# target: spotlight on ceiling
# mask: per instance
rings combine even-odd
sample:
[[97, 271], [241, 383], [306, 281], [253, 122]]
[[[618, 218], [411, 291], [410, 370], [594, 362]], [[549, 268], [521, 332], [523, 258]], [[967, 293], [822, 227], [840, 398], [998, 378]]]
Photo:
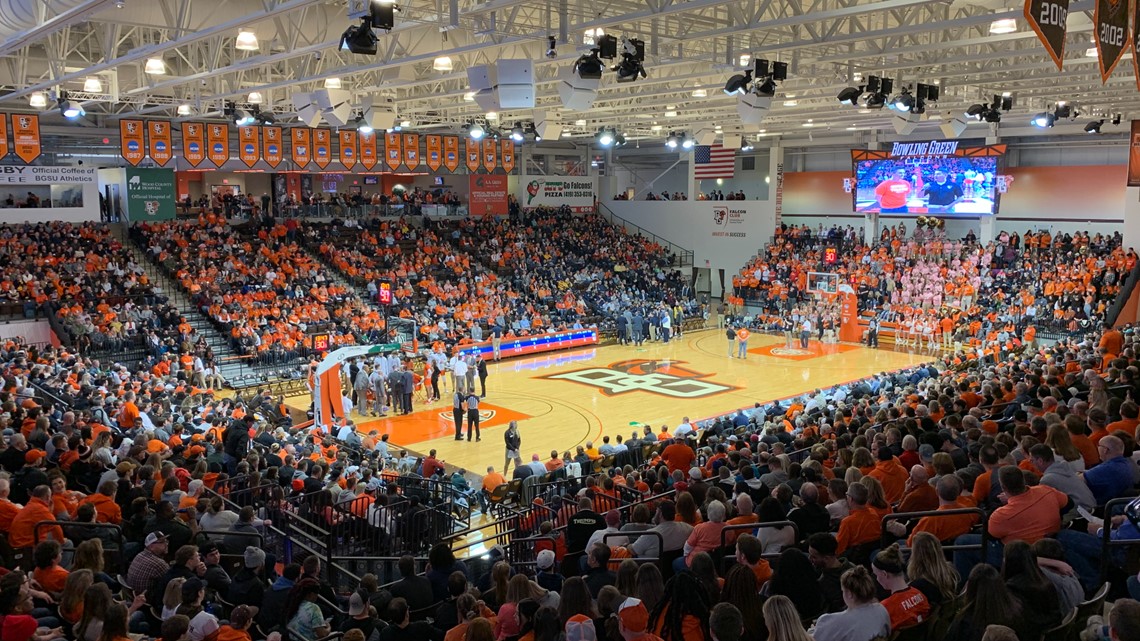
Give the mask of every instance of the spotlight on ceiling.
[[262, 125], [270, 125], [276, 123], [276, 115], [269, 111], [261, 111], [255, 108], [253, 112], [253, 116], [258, 123]]
[[599, 57], [599, 49], [595, 48], [590, 51], [590, 53], [582, 55], [574, 64], [574, 72], [582, 79], [601, 79], [604, 68], [604, 64]]
[[61, 114], [66, 118], [73, 119], [84, 115], [84, 111], [81, 105], [69, 101], [67, 91], [62, 91], [57, 99], [57, 105]]
[[837, 98], [841, 104], [852, 106], [856, 105], [864, 90], [863, 86], [858, 87], [848, 87], [840, 91]]
[[890, 95], [893, 90], [893, 80], [889, 78], [881, 78], [874, 75], [869, 75], [864, 90], [866, 94], [865, 99], [865, 108], [872, 109], [882, 109], [888, 102]]
[[482, 126], [475, 122], [468, 124], [467, 131], [467, 135], [474, 140], [480, 140], [485, 136], [486, 132]]
[[695, 144], [695, 140], [686, 133], [683, 136], [681, 140], [681, 148], [685, 150], [691, 150]]
[[1041, 128], [1050, 128], [1054, 126], [1055, 122], [1055, 117], [1053, 113], [1043, 112], [1034, 116], [1031, 122], [1034, 125]]
[[526, 132], [523, 127], [521, 122], [516, 122], [515, 125], [510, 134], [510, 138], [517, 143], [520, 143], [524, 141]]
[[775, 96], [777, 86], [775, 80], [771, 75], [762, 81], [754, 83], [754, 87], [753, 91], [757, 96], [770, 98]]
[[622, 36], [622, 60], [611, 69], [617, 73], [617, 82], [634, 82], [639, 76], [643, 78], [647, 76], [643, 65], [645, 58], [645, 44], [643, 40], [630, 38]]
[[1055, 120], [1066, 119], [1080, 115], [1070, 105], [1059, 102], [1056, 106], [1054, 112]]
[[667, 148], [671, 149], [675, 149], [679, 146], [680, 142], [680, 138], [675, 132], [671, 132], [667, 138], [665, 143]]
[[750, 69], [741, 74], [735, 74], [725, 83], [724, 92], [727, 95], [745, 95], [752, 80], [752, 70]]
[[548, 48], [545, 54], [547, 58], [556, 58], [558, 54], [557, 53], [557, 41], [555, 36], [551, 35], [548, 38]]
[[745, 138], [742, 142], [740, 150], [744, 152], [752, 151], [754, 148], [752, 144]]
[[1092, 134], [1101, 134], [1101, 128], [1105, 121], [1103, 120], [1096, 120], [1088, 123], [1084, 128], [1085, 133]]
[[890, 103], [890, 108], [898, 111], [906, 113], [910, 112], [915, 105], [915, 98], [912, 96], [909, 88], [903, 88], [901, 93], [894, 97]]
[[341, 51], [348, 51], [354, 54], [363, 55], [377, 55], [377, 38], [372, 29], [372, 23], [369, 18], [364, 17], [359, 25], [352, 25], [341, 35], [340, 47]]
[[610, 147], [614, 144], [616, 137], [616, 132], [612, 129], [602, 128], [597, 134], [595, 139], [598, 145], [604, 148]]
[[257, 37], [254, 32], [247, 30], [242, 30], [239, 33], [235, 41], [235, 49], [243, 51], [259, 51], [259, 45]]
[[357, 131], [362, 134], [369, 134], [374, 132], [374, 129], [368, 121], [363, 116], [359, 116], [356, 120], [354, 124]]

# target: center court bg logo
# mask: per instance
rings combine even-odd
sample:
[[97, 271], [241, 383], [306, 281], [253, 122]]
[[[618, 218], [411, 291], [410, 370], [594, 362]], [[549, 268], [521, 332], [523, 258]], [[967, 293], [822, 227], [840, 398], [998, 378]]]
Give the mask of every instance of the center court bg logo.
[[589, 368], [540, 377], [548, 379], [565, 380], [597, 388], [605, 395], [611, 396], [640, 391], [678, 399], [690, 399], [707, 397], [739, 389], [707, 380], [713, 374], [705, 374], [683, 367], [684, 361], [660, 361], [640, 359], [614, 362], [607, 367]]

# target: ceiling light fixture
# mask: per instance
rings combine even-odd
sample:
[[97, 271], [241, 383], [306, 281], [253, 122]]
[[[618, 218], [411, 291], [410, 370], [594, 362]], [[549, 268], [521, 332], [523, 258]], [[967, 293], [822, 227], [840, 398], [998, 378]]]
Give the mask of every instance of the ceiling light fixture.
[[235, 49], [243, 51], [259, 51], [259, 43], [256, 35], [254, 32], [247, 30], [241, 30], [235, 40]]
[[89, 93], [103, 93], [103, 85], [101, 79], [95, 76], [90, 76], [85, 79], [84, 84], [84, 92]]
[[250, 93], [247, 98], [247, 103], [255, 105], [259, 105], [263, 103], [263, 97], [261, 93], [255, 91]]
[[81, 105], [77, 103], [71, 103], [68, 99], [68, 95], [66, 91], [62, 91], [57, 99], [57, 105], [61, 114], [66, 118], [71, 119], [84, 115], [84, 111]]
[[33, 92], [29, 98], [29, 106], [33, 108], [38, 108], [42, 109], [47, 107], [47, 100], [46, 95], [42, 92]]
[[730, 77], [724, 87], [724, 93], [729, 96], [736, 95], [743, 95], [747, 93], [750, 84], [752, 80], [752, 70], [750, 69], [741, 74], [736, 74]]
[[675, 149], [679, 146], [680, 142], [680, 138], [675, 132], [671, 132], [667, 138], [665, 143], [667, 148], [671, 149]]
[[433, 70], [440, 72], [449, 72], [453, 70], [453, 64], [452, 59], [448, 56], [441, 56], [434, 59], [433, 64]]
[[1017, 21], [1013, 18], [1003, 18], [991, 22], [989, 29], [989, 33], [992, 35], [1008, 34], [1017, 31]]
[[1101, 134], [1101, 128], [1105, 121], [1103, 120], [1096, 120], [1088, 123], [1084, 128], [1085, 133], [1092, 134]]
[[377, 55], [377, 38], [373, 30], [373, 24], [369, 17], [363, 17], [359, 25], [353, 25], [347, 28], [343, 33], [340, 40], [340, 50], [360, 55]]
[[148, 58], [144, 67], [144, 73], [152, 75], [164, 75], [166, 71], [165, 65], [161, 58]]
[[329, 89], [342, 89], [342, 80], [338, 77], [331, 77], [324, 80], [324, 88]]
[[622, 36], [622, 60], [611, 69], [617, 73], [616, 79], [620, 83], [635, 81], [638, 77], [645, 78], [647, 74], [644, 68], [645, 52], [645, 42], [640, 39], [633, 39]]
[[696, 89], [691, 92], [691, 97], [698, 98], [703, 98], [707, 97], [707, 90], [703, 89]]
[[1055, 117], [1052, 113], [1042, 112], [1033, 117], [1031, 123], [1036, 126], [1042, 128], [1050, 128], [1054, 126], [1055, 122]]
[[525, 131], [522, 125], [522, 123], [517, 121], [515, 125], [510, 134], [510, 138], [517, 143], [523, 142], [525, 138]]
[[598, 145], [604, 148], [610, 147], [614, 144], [616, 137], [615, 130], [603, 128], [597, 134], [595, 139]]
[[487, 120], [496, 120], [499, 118], [499, 114], [497, 112], [491, 111], [487, 112], [485, 116]]
[[193, 114], [193, 107], [189, 104], [180, 104], [177, 109], [177, 115], [182, 116], [189, 116]]
[[467, 129], [467, 135], [474, 140], [481, 140], [485, 136], [486, 132], [482, 126], [477, 123], [470, 123]]
[[691, 150], [695, 144], [695, 140], [686, 133], [683, 136], [681, 140], [681, 148], [685, 150]]
[[841, 104], [852, 106], [856, 105], [864, 90], [864, 85], [859, 87], [848, 87], [840, 91], [837, 98]]

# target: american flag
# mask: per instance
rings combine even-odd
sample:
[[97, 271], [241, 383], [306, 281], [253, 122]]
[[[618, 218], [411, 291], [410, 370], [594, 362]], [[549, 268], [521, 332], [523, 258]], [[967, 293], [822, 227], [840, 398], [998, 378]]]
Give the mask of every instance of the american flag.
[[711, 146], [696, 146], [694, 151], [695, 179], [733, 178], [735, 165], [736, 149], [726, 148], [719, 145]]

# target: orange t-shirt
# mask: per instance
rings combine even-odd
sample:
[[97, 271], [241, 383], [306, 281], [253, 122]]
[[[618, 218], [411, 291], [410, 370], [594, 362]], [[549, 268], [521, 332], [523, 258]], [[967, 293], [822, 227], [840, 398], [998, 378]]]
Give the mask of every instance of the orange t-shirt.
[[34, 570], [33, 576], [38, 583], [48, 592], [57, 594], [63, 591], [69, 572], [58, 565], [54, 565], [46, 569], [38, 568]]

